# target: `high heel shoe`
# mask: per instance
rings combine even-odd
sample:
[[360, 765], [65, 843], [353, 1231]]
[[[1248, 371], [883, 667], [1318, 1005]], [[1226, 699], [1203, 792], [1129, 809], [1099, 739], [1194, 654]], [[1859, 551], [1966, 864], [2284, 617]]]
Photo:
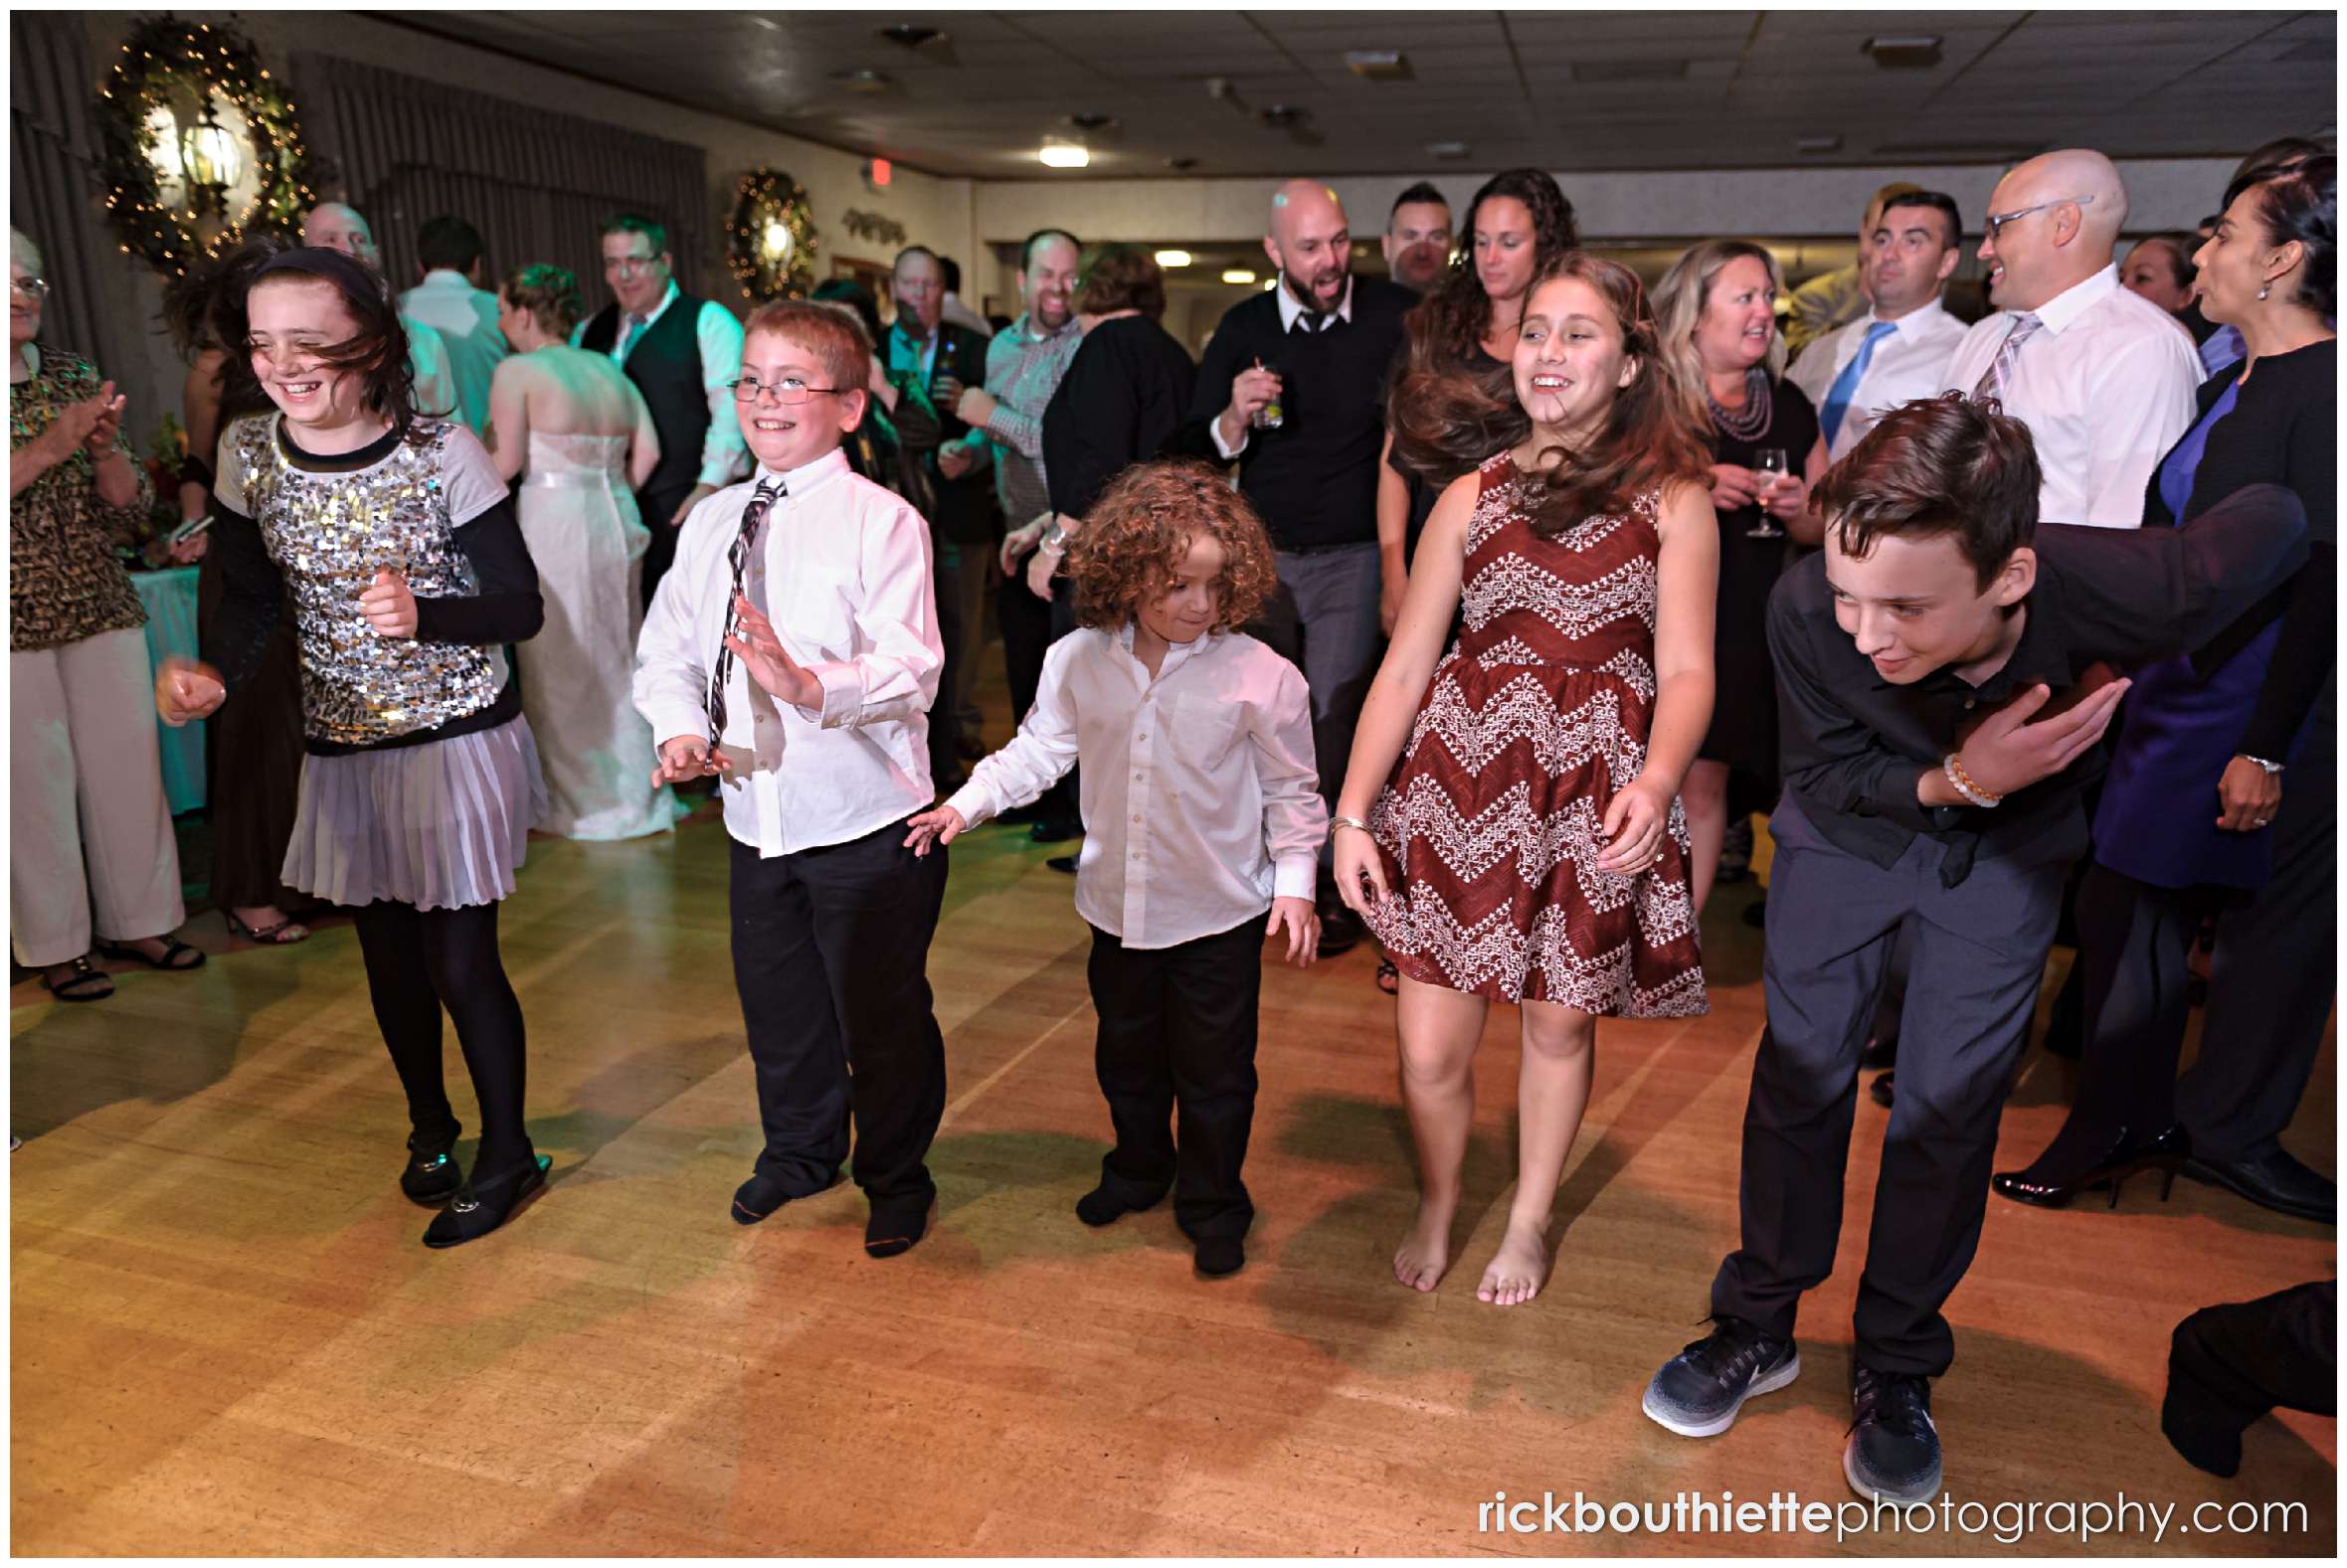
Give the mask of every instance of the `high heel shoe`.
[[476, 1176], [459, 1187], [447, 1208], [433, 1220], [421, 1239], [428, 1248], [443, 1249], [455, 1247], [489, 1234], [512, 1218], [531, 1198], [544, 1189], [551, 1157], [533, 1154], [525, 1163], [484, 1180]]
[[428, 1206], [438, 1206], [449, 1200], [462, 1185], [463, 1173], [453, 1156], [453, 1147], [460, 1134], [460, 1128], [452, 1123], [445, 1138], [420, 1141], [420, 1134], [411, 1134], [407, 1144], [412, 1156], [400, 1174], [400, 1188], [411, 1201]]
[[2108, 1206], [2114, 1209], [2124, 1180], [2142, 1170], [2157, 1170], [2161, 1175], [2160, 1201], [2167, 1202], [2176, 1176], [2190, 1154], [2189, 1136], [2180, 1125], [2173, 1125], [2145, 1139], [2121, 1128], [2103, 1154], [2082, 1171], [2070, 1174], [2042, 1171], [2037, 1163], [2022, 1171], [1996, 1173], [1992, 1178], [1992, 1190], [2005, 1198], [2039, 1207], [2061, 1208], [2091, 1189], [2107, 1184], [2110, 1190]]

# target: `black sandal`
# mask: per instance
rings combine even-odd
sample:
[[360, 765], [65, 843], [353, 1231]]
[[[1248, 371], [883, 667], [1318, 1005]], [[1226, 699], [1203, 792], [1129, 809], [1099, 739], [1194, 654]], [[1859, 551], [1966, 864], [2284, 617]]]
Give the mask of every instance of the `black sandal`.
[[425, 1246], [437, 1249], [451, 1248], [485, 1236], [504, 1224], [546, 1185], [546, 1173], [551, 1163], [551, 1156], [533, 1155], [527, 1162], [500, 1175], [481, 1180], [476, 1177], [461, 1184], [449, 1205], [431, 1223], [422, 1238]]
[[136, 948], [102, 941], [96, 945], [96, 951], [107, 958], [136, 961], [154, 969], [172, 971], [187, 971], [203, 966], [208, 958], [201, 951], [174, 938], [160, 937], [154, 939], [165, 943], [165, 952], [160, 958], [151, 957]]
[[40, 978], [43, 987], [59, 1000], [69, 1002], [91, 1002], [112, 996], [114, 988], [111, 978], [91, 965], [88, 956], [71, 959], [72, 974], [61, 982], [53, 982], [45, 971]]
[[299, 919], [288, 915], [273, 924], [258, 928], [249, 926], [231, 911], [223, 909], [224, 919], [231, 934], [248, 942], [269, 946], [290, 945], [305, 941], [312, 933]]
[[453, 1157], [453, 1147], [460, 1134], [460, 1127], [452, 1124], [445, 1138], [425, 1140], [413, 1132], [407, 1142], [412, 1158], [403, 1168], [399, 1180], [404, 1195], [417, 1204], [437, 1207], [445, 1203], [459, 1190], [463, 1183], [463, 1172]]

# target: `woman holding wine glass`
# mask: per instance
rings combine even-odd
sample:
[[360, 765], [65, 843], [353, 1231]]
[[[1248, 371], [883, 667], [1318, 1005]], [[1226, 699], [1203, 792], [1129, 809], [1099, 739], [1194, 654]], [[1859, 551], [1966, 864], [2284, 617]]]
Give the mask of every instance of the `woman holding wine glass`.
[[1744, 241], [1712, 241], [1695, 246], [1677, 261], [1662, 279], [1655, 299], [1663, 352], [1713, 454], [1712, 498], [1720, 531], [1716, 636], [1716, 692], [1710, 729], [1681, 788], [1693, 843], [1692, 894], [1699, 914], [1715, 881], [1734, 799], [1741, 815], [1773, 805], [1777, 783], [1777, 728], [1773, 672], [1763, 656], [1767, 598], [1786, 561], [1788, 539], [1807, 548], [1820, 543], [1822, 522], [1807, 515], [1808, 491], [1829, 465], [1815, 410], [1803, 393], [1783, 376], [1786, 353], [1774, 311], [1782, 280], [1770, 253]]

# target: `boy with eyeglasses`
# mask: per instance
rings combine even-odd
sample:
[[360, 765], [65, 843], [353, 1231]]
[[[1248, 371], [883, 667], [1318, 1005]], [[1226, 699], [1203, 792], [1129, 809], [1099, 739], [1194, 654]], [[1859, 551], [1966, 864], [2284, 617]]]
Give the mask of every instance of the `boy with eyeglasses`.
[[852, 323], [819, 304], [778, 301], [751, 316], [733, 398], [756, 468], [751, 480], [718, 491], [693, 508], [640, 633], [634, 699], [659, 741], [659, 782], [716, 776], [731, 846], [731, 945], [766, 1137], [752, 1174], [733, 1195], [732, 1218], [745, 1226], [835, 1184], [854, 1138], [853, 1176], [870, 1203], [865, 1249], [876, 1258], [904, 1253], [922, 1237], [936, 1190], [923, 1161], [945, 1107], [945, 1059], [925, 967], [947, 878], [944, 859], [905, 848], [906, 819], [932, 803], [927, 728], [943, 662], [926, 520], [900, 497], [851, 471], [841, 442], [866, 415], [866, 347]]

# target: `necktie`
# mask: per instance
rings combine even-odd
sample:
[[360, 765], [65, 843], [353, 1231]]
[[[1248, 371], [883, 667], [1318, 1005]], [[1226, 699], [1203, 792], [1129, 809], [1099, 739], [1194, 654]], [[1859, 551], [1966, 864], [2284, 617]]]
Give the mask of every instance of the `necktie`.
[[1306, 310], [1299, 315], [1299, 322], [1307, 332], [1316, 334], [1321, 331], [1324, 323], [1328, 318], [1326, 313], [1315, 310]]
[[646, 327], [646, 318], [631, 313], [626, 316], [626, 329], [621, 341], [617, 356], [619, 360], [624, 361]]
[[725, 689], [734, 663], [734, 653], [726, 643], [738, 630], [737, 602], [744, 595], [746, 570], [758, 530], [775, 500], [787, 495], [787, 488], [780, 478], [759, 482], [754, 498], [745, 506], [736, 539], [729, 550], [728, 558], [731, 569], [731, 588], [725, 607], [724, 630], [705, 701], [712, 750], [720, 743], [726, 719]]
[[1879, 341], [1896, 330], [1894, 323], [1878, 321], [1871, 324], [1858, 351], [1833, 382], [1820, 415], [1820, 424], [1827, 445], [1831, 449]]
[[1977, 402], [1989, 399], [2003, 400], [2004, 392], [2016, 366], [2021, 346], [2043, 326], [2042, 320], [2032, 312], [2020, 312], [2016, 316], [2012, 327], [1988, 370], [1973, 390], [1972, 400]]

